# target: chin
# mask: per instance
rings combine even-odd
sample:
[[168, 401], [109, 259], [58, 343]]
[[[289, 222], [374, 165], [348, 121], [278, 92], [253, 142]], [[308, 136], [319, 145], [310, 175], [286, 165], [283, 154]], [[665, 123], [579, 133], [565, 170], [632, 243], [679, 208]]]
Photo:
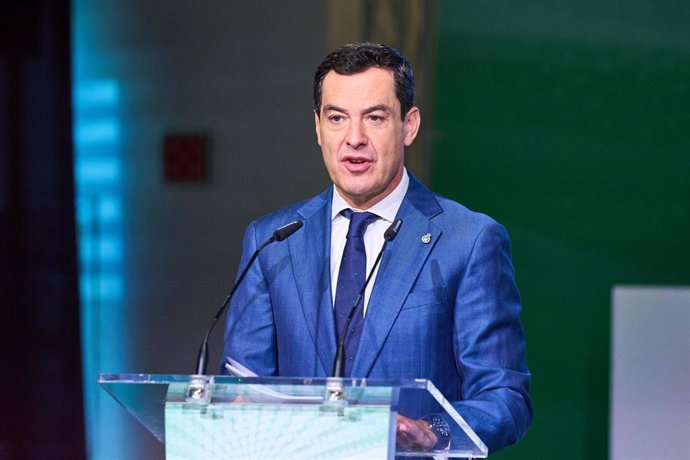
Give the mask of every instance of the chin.
[[366, 201], [372, 194], [372, 188], [368, 187], [361, 186], [360, 184], [356, 185], [349, 184], [351, 185], [348, 187], [340, 187], [341, 193], [344, 193], [351, 197], [355, 198], [359, 201]]

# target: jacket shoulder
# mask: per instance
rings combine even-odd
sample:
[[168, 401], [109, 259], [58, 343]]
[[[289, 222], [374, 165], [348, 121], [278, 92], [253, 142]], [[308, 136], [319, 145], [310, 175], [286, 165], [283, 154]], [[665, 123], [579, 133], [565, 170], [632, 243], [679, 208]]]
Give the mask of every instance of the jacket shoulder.
[[249, 228], [253, 228], [256, 232], [259, 239], [263, 237], [267, 238], [278, 228], [297, 220], [304, 220], [317, 212], [330, 205], [331, 198], [331, 188], [327, 189], [318, 195], [291, 204], [262, 216], [256, 219], [249, 224]]

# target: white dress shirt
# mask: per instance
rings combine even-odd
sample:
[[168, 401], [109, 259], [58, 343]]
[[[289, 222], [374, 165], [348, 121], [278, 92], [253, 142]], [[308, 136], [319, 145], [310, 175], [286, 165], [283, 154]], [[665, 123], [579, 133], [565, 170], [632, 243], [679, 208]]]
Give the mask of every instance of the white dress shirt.
[[[354, 208], [347, 203], [338, 192], [334, 184], [334, 190], [332, 202], [331, 253], [331, 261], [330, 268], [331, 272], [332, 302], [335, 303], [335, 294], [337, 290], [338, 274], [346, 241], [346, 237], [349, 226], [350, 220], [339, 213], [343, 210], [349, 208], [356, 212], [366, 211], [377, 215], [379, 219], [368, 225], [364, 237], [365, 250], [367, 258], [365, 277], [371, 270], [376, 258], [384, 243], [383, 235], [395, 218], [408, 188], [409, 182], [408, 174], [405, 168], [400, 184], [385, 198], [370, 208], [365, 210]], [[378, 266], [365, 292], [363, 303], [363, 311], [366, 315], [369, 297], [373, 289], [378, 270]]]

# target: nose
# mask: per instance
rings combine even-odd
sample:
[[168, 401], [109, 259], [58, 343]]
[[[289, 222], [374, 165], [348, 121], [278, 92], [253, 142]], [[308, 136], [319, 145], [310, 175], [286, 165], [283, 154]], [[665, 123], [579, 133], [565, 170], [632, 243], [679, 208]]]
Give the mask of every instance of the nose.
[[348, 130], [346, 138], [347, 143], [351, 148], [356, 149], [361, 146], [366, 145], [368, 139], [365, 132], [363, 124], [361, 121], [352, 120], [348, 127]]

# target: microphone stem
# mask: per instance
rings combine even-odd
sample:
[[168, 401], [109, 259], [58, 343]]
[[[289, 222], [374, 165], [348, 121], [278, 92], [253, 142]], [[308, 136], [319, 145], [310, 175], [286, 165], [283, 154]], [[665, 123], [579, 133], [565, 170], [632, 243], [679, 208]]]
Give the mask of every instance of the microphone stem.
[[229, 304], [231, 299], [261, 251], [268, 245], [276, 241], [275, 235], [263, 243], [252, 255], [250, 259], [235, 283], [232, 289], [213, 319], [207, 331], [198, 353], [197, 360], [196, 375], [206, 375], [208, 356], [208, 343], [210, 335], [216, 324]]
[[332, 377], [340, 378], [344, 376], [345, 355], [344, 348], [349, 330], [349, 327], [359, 304], [363, 297], [366, 289], [381, 259], [388, 241], [384, 239], [384, 244], [379, 252], [372, 268], [368, 275], [362, 288], [354, 302], [351, 310], [346, 319], [341, 339], [339, 343], [334, 363]]
[[332, 377], [341, 378], [344, 376], [345, 362], [345, 352], [344, 347], [348, 333], [350, 324], [356, 310], [374, 273], [381, 259], [388, 242], [393, 241], [397, 236], [402, 224], [402, 219], [397, 218], [389, 227], [384, 234], [384, 243], [371, 269], [359, 294], [353, 304], [353, 306], [346, 320], [342, 334], [342, 337], [338, 345], [333, 367]]

